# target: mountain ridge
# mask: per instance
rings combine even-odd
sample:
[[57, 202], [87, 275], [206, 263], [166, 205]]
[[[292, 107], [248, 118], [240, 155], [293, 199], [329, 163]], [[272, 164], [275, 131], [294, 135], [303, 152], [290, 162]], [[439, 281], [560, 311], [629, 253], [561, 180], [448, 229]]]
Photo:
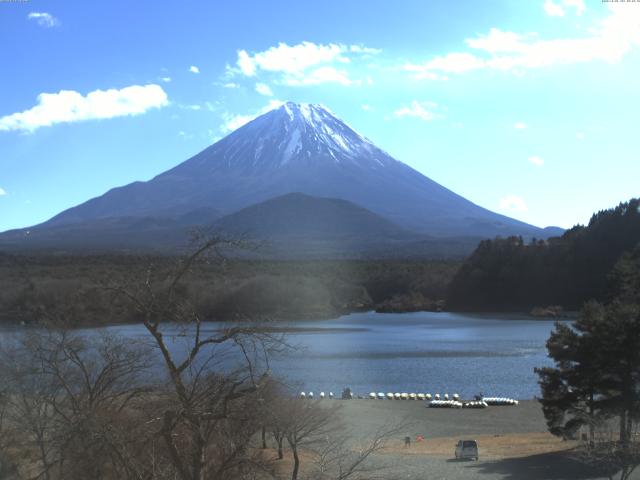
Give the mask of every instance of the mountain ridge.
[[212, 219], [206, 212], [214, 211], [221, 217], [274, 198], [294, 192], [320, 198], [342, 199], [372, 212], [405, 230], [435, 237], [487, 237], [515, 235], [544, 238], [560, 232], [536, 227], [482, 208], [430, 179], [377, 147], [321, 105], [287, 103], [260, 116], [185, 161], [145, 182], [136, 182], [110, 190], [106, 193], [62, 212], [41, 224], [26, 230], [45, 229], [76, 224], [80, 225], [112, 218], [150, 218], [167, 219], [189, 214], [192, 224], [202, 224], [196, 212], [203, 212], [202, 218]]

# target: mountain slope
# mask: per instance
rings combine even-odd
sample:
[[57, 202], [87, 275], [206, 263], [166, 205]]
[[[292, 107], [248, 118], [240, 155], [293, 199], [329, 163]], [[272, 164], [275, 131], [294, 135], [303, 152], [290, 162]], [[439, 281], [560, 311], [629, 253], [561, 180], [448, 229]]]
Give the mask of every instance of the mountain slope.
[[299, 193], [291, 193], [250, 206], [220, 219], [214, 225], [221, 230], [238, 234], [245, 234], [258, 238], [334, 239], [354, 238], [374, 240], [397, 238], [413, 238], [417, 236], [408, 232], [382, 217], [352, 203], [344, 200], [328, 198], [318, 198]]
[[168, 218], [205, 208], [214, 208], [224, 214], [229, 214], [251, 205], [292, 192], [300, 192], [312, 196], [344, 199], [355, 203], [406, 229], [435, 236], [473, 236], [492, 237], [498, 235], [548, 236], [544, 230], [479, 207], [388, 155], [321, 106], [288, 103], [255, 119], [183, 163], [147, 182], [137, 182], [111, 190], [105, 194], [61, 213], [40, 226], [44, 228], [113, 217], [149, 217]]

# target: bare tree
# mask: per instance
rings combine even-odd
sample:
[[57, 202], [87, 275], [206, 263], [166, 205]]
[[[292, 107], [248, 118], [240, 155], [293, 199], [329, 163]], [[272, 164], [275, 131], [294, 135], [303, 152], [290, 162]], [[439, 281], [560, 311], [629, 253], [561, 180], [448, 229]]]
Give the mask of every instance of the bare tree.
[[[130, 444], [122, 444], [123, 432], [133, 430], [130, 425], [125, 428], [121, 420], [131, 402], [143, 392], [139, 374], [146, 369], [145, 350], [128, 345], [123, 339], [97, 334], [90, 338], [64, 331], [43, 329], [28, 332], [3, 351], [4, 379], [9, 387], [8, 410], [10, 421], [25, 451], [35, 450], [38, 461], [30, 463], [30, 476], [48, 479], [56, 477], [71, 478], [85, 478], [89, 474], [98, 479], [106, 470], [132, 473], [131, 465], [128, 461]], [[122, 474], [120, 478], [141, 478], [141, 475]]]
[[356, 440], [350, 432], [345, 432], [327, 438], [314, 448], [315, 457], [314, 462], [314, 469], [311, 474], [312, 480], [330, 480], [364, 479], [371, 480], [378, 478], [388, 478], [388, 472], [381, 464], [371, 465], [372, 457], [384, 449], [388, 440], [398, 437], [400, 433], [406, 430], [406, 423], [392, 425], [384, 425], [379, 428], [368, 439]]
[[293, 397], [281, 399], [286, 417], [282, 423], [284, 435], [291, 450], [294, 462], [291, 476], [292, 480], [297, 480], [301, 462], [300, 454], [302, 449], [309, 448], [318, 443], [330, 439], [340, 428], [337, 413], [340, 405], [335, 404], [329, 407], [321, 406], [320, 400], [314, 401], [305, 400]]
[[[236, 246], [236, 242], [214, 237], [206, 241], [192, 254], [179, 263], [176, 269], [168, 275], [157, 275], [152, 266], [142, 284], [131, 286], [110, 286], [111, 290], [128, 299], [139, 314], [142, 323], [160, 354], [169, 380], [171, 394], [166, 396], [156, 419], [157, 429], [177, 476], [182, 480], [199, 480], [205, 478], [237, 478], [238, 471], [255, 464], [247, 447], [251, 439], [260, 426], [260, 422], [249, 419], [245, 412], [253, 410], [246, 402], [254, 399], [267, 380], [269, 350], [279, 343], [274, 337], [255, 325], [240, 323], [209, 330], [204, 327], [202, 318], [189, 301], [182, 282], [199, 260], [212, 253], [214, 260], [221, 260], [221, 249]], [[176, 339], [181, 339], [184, 343], [180, 349], [176, 348]]]
[[620, 441], [618, 429], [610, 418], [592, 419], [589, 429], [591, 433], [588, 441], [584, 441], [576, 451], [576, 458], [591, 467], [596, 471], [606, 476], [611, 480], [628, 480], [640, 463], [640, 424], [635, 420], [626, 425], [629, 441], [625, 442]]

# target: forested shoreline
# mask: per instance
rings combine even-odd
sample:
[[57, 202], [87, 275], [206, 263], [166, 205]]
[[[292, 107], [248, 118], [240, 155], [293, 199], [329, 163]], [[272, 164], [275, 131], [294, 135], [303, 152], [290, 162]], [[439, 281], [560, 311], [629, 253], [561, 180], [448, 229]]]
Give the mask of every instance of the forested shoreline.
[[[181, 293], [191, 299], [203, 318], [211, 320], [231, 320], [242, 318], [285, 320], [330, 318], [353, 312], [376, 310], [386, 312], [442, 310], [447, 286], [461, 263], [453, 261], [258, 261], [221, 259], [216, 257], [195, 265], [188, 281], [181, 286]], [[148, 257], [117, 255], [85, 256], [53, 256], [45, 255], [21, 256], [0, 254], [0, 322], [11, 323], [40, 321], [37, 311], [43, 311], [55, 304], [65, 303], [78, 325], [99, 325], [138, 322], [137, 314], [112, 296], [110, 286], [137, 282], [149, 275], [159, 277], [172, 269], [180, 259], [172, 257]]]
[[633, 199], [614, 208], [595, 213], [587, 226], [577, 226], [569, 230], [561, 237], [526, 242], [520, 237], [497, 238], [492, 240], [484, 240], [460, 268], [448, 289], [447, 308], [459, 311], [530, 311], [535, 308], [553, 306], [566, 310], [580, 310], [585, 302], [590, 300], [607, 301], [612, 294], [611, 275], [616, 263], [636, 249], [640, 242], [640, 199]]

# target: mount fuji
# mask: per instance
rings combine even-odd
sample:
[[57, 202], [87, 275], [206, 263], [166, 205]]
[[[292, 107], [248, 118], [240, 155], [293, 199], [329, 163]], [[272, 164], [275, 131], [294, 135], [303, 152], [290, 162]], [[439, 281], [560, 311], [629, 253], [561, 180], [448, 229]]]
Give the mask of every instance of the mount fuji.
[[[158, 231], [170, 232], [166, 239], [183, 235], [185, 226], [217, 223], [228, 227], [234, 218], [251, 219], [251, 214], [237, 215], [242, 209], [264, 203], [259, 210], [262, 218], [275, 218], [275, 214], [265, 216], [264, 211], [274, 204], [283, 212], [282, 202], [267, 202], [281, 196], [293, 203], [297, 197], [286, 194], [297, 193], [322, 200], [337, 199], [345, 201], [329, 209], [337, 216], [353, 207], [367, 210], [384, 228], [367, 233], [384, 236], [393, 229], [395, 239], [404, 231], [414, 242], [417, 234], [428, 237], [488, 237], [514, 235], [543, 238], [560, 233], [560, 229], [542, 229], [490, 211], [467, 200], [392, 157], [354, 130], [323, 106], [289, 102], [256, 118], [186, 161], [146, 182], [136, 182], [110, 190], [105, 194], [62, 212], [44, 223], [29, 229], [16, 230], [0, 235], [0, 246], [10, 244], [63, 246], [71, 238], [89, 247], [93, 238], [101, 238], [101, 248], [108, 248], [110, 234], [117, 245], [125, 245], [130, 232], [140, 248], [145, 246], [145, 227], [156, 238], [148, 244], [158, 245]], [[308, 211], [295, 213], [313, 219], [319, 203], [307, 200]], [[341, 233], [332, 228], [333, 238]], [[317, 228], [311, 228], [314, 235], [320, 234]], [[275, 223], [283, 226], [281, 217]]]

